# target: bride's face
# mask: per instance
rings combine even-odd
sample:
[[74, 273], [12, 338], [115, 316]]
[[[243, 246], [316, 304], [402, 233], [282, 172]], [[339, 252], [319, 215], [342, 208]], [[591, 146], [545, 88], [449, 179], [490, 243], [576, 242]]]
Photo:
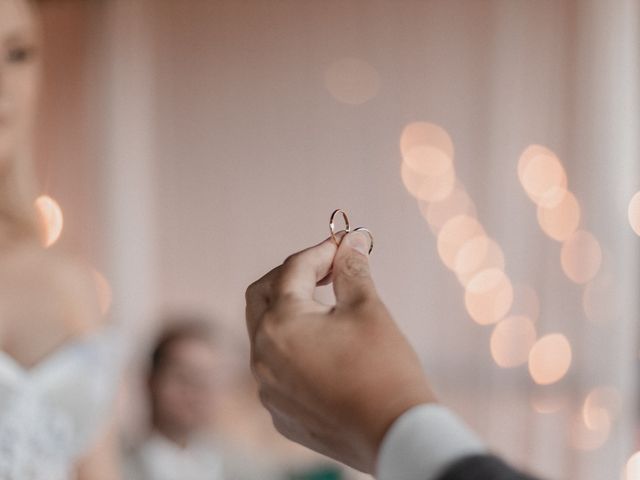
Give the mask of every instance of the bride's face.
[[27, 0], [0, 0], [0, 167], [29, 141], [30, 133], [33, 127], [38, 89], [40, 65], [38, 24], [33, 5]]

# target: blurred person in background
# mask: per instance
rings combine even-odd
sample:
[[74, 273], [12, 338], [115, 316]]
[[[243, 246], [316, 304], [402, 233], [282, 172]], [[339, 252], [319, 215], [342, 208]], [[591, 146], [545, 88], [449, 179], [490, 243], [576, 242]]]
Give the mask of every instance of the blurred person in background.
[[0, 0], [0, 453], [0, 478], [18, 480], [114, 479], [119, 478], [110, 418], [113, 398], [118, 376], [112, 332], [104, 326], [98, 306], [95, 285], [89, 269], [74, 260], [41, 245], [41, 229], [34, 207], [36, 187], [30, 158], [40, 85], [41, 64], [41, 29], [37, 3], [24, 0]]
[[212, 326], [207, 322], [186, 316], [175, 316], [157, 341], [150, 355], [147, 382], [150, 416], [149, 432], [144, 441], [127, 455], [126, 463], [127, 479], [134, 480], [232, 480], [268, 478], [258, 472], [252, 473], [251, 458], [242, 458], [226, 444], [221, 436], [216, 435], [214, 414], [225, 372], [222, 348]]

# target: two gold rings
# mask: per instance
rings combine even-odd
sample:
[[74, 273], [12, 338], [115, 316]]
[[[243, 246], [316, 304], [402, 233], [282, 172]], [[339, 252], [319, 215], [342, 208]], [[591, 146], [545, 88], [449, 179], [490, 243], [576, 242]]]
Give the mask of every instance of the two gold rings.
[[[335, 223], [335, 217], [339, 214], [341, 214], [345, 223], [345, 233], [347, 234], [351, 232], [350, 224], [348, 216], [344, 210], [340, 209], [335, 209], [331, 215], [329, 224], [331, 236], [335, 243], [338, 245], [340, 244], [340, 240], [336, 236]], [[362, 227], [358, 227], [353, 230], [353, 232], [361, 231], [367, 233], [370, 239], [370, 247], [368, 253], [371, 254], [374, 244], [374, 239], [372, 233], [366, 228]]]

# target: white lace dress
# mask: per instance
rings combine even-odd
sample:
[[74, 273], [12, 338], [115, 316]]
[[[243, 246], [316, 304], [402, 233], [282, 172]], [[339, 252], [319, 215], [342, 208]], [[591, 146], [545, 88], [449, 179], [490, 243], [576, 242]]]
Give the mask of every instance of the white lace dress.
[[67, 344], [32, 368], [26, 369], [5, 353], [0, 350], [0, 480], [67, 480], [71, 477], [74, 465], [78, 459], [91, 445], [112, 404], [119, 364], [114, 334], [102, 332], [87, 339]]

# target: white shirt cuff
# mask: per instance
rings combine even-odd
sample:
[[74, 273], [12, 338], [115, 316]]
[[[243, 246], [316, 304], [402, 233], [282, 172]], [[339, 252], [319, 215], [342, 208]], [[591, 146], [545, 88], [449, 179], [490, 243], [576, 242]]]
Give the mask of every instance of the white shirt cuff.
[[477, 436], [463, 424], [461, 420], [445, 407], [437, 404], [424, 404], [409, 409], [394, 422], [382, 441], [377, 460], [377, 480], [434, 480], [456, 461], [466, 456], [487, 453], [487, 449]]

